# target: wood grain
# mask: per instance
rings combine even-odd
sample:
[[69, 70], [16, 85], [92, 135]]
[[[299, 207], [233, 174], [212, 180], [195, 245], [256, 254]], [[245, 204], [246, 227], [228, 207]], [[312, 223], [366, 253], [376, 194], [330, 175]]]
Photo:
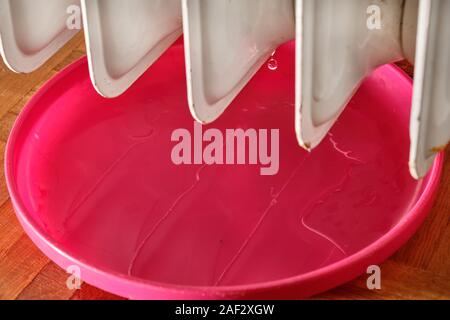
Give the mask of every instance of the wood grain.
[[[429, 216], [417, 234], [396, 254], [381, 266], [382, 274], [382, 290], [368, 290], [366, 286], [367, 276], [363, 276], [340, 287], [315, 297], [315, 299], [450, 299], [450, 161], [447, 160], [442, 181], [436, 202]], [[0, 299], [121, 299], [83, 282], [80, 290], [69, 290], [66, 285], [67, 274], [42, 254], [25, 235], [15, 217], [6, 189], [4, 178], [3, 164], [0, 167]], [[5, 146], [10, 129], [19, 112], [30, 98], [46, 81], [70, 63], [85, 54], [83, 35], [81, 32], [42, 67], [34, 73], [27, 75], [12, 74], [2, 63], [0, 67], [0, 160], [2, 164]], [[401, 66], [412, 74], [412, 68], [403, 62]], [[450, 159], [450, 150], [446, 150], [447, 159]]]
[[52, 262], [49, 261], [32, 280], [20, 293], [17, 297], [18, 300], [36, 300], [40, 299], [49, 300], [69, 300], [75, 293], [75, 289], [69, 289], [66, 283], [68, 275], [65, 271]]
[[[9, 196], [7, 191], [6, 182], [4, 178], [4, 164], [3, 166], [4, 160], [4, 152], [6, 143], [0, 140], [0, 164], [1, 162], [0, 169], [0, 206], [2, 205], [8, 200]], [[1, 119], [0, 121], [0, 126], [1, 124]]]

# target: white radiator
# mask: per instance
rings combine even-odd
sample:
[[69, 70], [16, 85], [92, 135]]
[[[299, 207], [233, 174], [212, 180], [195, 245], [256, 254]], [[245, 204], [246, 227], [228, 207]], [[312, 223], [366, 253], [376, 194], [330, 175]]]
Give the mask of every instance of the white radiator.
[[188, 99], [192, 117], [203, 123], [209, 123], [218, 118], [256, 72], [280, 44], [296, 38], [296, 131], [299, 144], [310, 151], [317, 146], [329, 131], [364, 78], [380, 65], [406, 58], [415, 64], [414, 92], [410, 127], [411, 141], [410, 170], [415, 178], [423, 177], [428, 171], [436, 155], [450, 141], [450, 0], [188, 0], [84, 0], [80, 2], [76, 0], [0, 0], [0, 52], [7, 66], [17, 72], [31, 72], [40, 66], [77, 32], [77, 14], [82, 12], [91, 78], [96, 90], [105, 97], [114, 98], [126, 91], [146, 70], [180, 35], [184, 33]]

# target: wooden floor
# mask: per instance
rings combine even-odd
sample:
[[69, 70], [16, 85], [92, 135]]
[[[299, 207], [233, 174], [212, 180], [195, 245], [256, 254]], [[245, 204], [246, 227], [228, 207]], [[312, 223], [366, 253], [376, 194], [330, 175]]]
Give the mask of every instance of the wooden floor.
[[[450, 299], [450, 160], [450, 150], [447, 150], [447, 160], [438, 197], [432, 211], [423, 226], [408, 244], [381, 266], [382, 274], [382, 290], [369, 291], [366, 286], [366, 275], [315, 298], [320, 299]], [[0, 299], [117, 299], [119, 298], [84, 283], [79, 290], [69, 290], [66, 286], [67, 274], [47, 258], [38, 250], [24, 233], [16, 220], [6, 188], [4, 179], [3, 164], [0, 168]], [[82, 34], [79, 34], [47, 63], [37, 71], [29, 75], [18, 75], [11, 72], [2, 64], [0, 68], [0, 162], [3, 163], [4, 148], [11, 127], [17, 115], [28, 100], [44, 82], [69, 63], [85, 54]]]

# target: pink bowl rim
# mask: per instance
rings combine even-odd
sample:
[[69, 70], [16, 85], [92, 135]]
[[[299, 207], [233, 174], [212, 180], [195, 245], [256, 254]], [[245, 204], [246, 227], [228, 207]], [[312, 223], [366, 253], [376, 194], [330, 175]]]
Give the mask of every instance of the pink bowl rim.
[[[82, 57], [66, 67], [44, 84], [25, 106], [19, 115], [11, 131], [5, 150], [5, 174], [6, 182], [14, 209], [27, 234], [31, 237], [31, 234], [37, 237], [39, 243], [34, 243], [39, 247], [43, 244], [66, 261], [79, 266], [97, 276], [114, 280], [116, 284], [149, 289], [157, 289], [177, 294], [224, 295], [244, 293], [248, 294], [300, 284], [307, 281], [324, 277], [328, 275], [349, 269], [363, 261], [381, 248], [387, 246], [397, 238], [409, 233], [415, 221], [422, 221], [428, 214], [427, 208], [434, 199], [438, 189], [444, 163], [444, 152], [438, 154], [428, 176], [424, 181], [425, 185], [418, 200], [410, 210], [397, 223], [391, 230], [375, 241], [354, 254], [327, 266], [299, 275], [282, 279], [252, 284], [228, 286], [187, 286], [154, 281], [126, 275], [107, 268], [99, 268], [82, 261], [60, 249], [35, 221], [27, 210], [19, 194], [14, 176], [13, 158], [15, 153], [16, 142], [20, 135], [22, 126], [27, 119], [34, 106], [52, 87], [73, 70], [87, 63], [86, 57]], [[388, 65], [381, 67], [399, 74], [404, 80], [412, 84], [412, 79], [408, 76], [398, 67], [394, 65]]]

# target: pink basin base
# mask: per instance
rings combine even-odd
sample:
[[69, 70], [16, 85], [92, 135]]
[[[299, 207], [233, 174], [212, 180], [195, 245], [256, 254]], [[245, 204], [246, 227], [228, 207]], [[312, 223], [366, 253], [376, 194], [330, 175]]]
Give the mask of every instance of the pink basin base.
[[182, 44], [174, 45], [125, 95], [113, 100], [104, 99], [95, 92], [90, 82], [86, 59], [75, 62], [43, 87], [25, 108], [14, 128], [7, 149], [6, 164], [8, 185], [17, 214], [26, 231], [40, 249], [63, 268], [75, 265], [80, 268], [82, 280], [124, 297], [157, 299], [226, 298], [303, 298], [341, 284], [365, 272], [369, 265], [379, 263], [404, 244], [420, 225], [429, 210], [437, 188], [443, 157], [439, 156], [430, 175], [419, 183], [410, 177], [407, 164], [409, 145], [408, 130], [411, 80], [393, 66], [382, 67], [366, 80], [324, 143], [310, 154], [302, 150], [296, 142], [294, 128], [294, 45], [290, 43], [277, 50], [278, 68], [275, 72], [263, 67], [218, 122], [204, 128], [217, 128], [224, 132], [226, 128], [280, 129], [279, 173], [272, 176], [260, 176], [260, 165], [175, 165], [171, 160], [171, 151], [175, 144], [170, 138], [174, 129], [183, 128], [194, 131], [186, 100], [183, 49]]

